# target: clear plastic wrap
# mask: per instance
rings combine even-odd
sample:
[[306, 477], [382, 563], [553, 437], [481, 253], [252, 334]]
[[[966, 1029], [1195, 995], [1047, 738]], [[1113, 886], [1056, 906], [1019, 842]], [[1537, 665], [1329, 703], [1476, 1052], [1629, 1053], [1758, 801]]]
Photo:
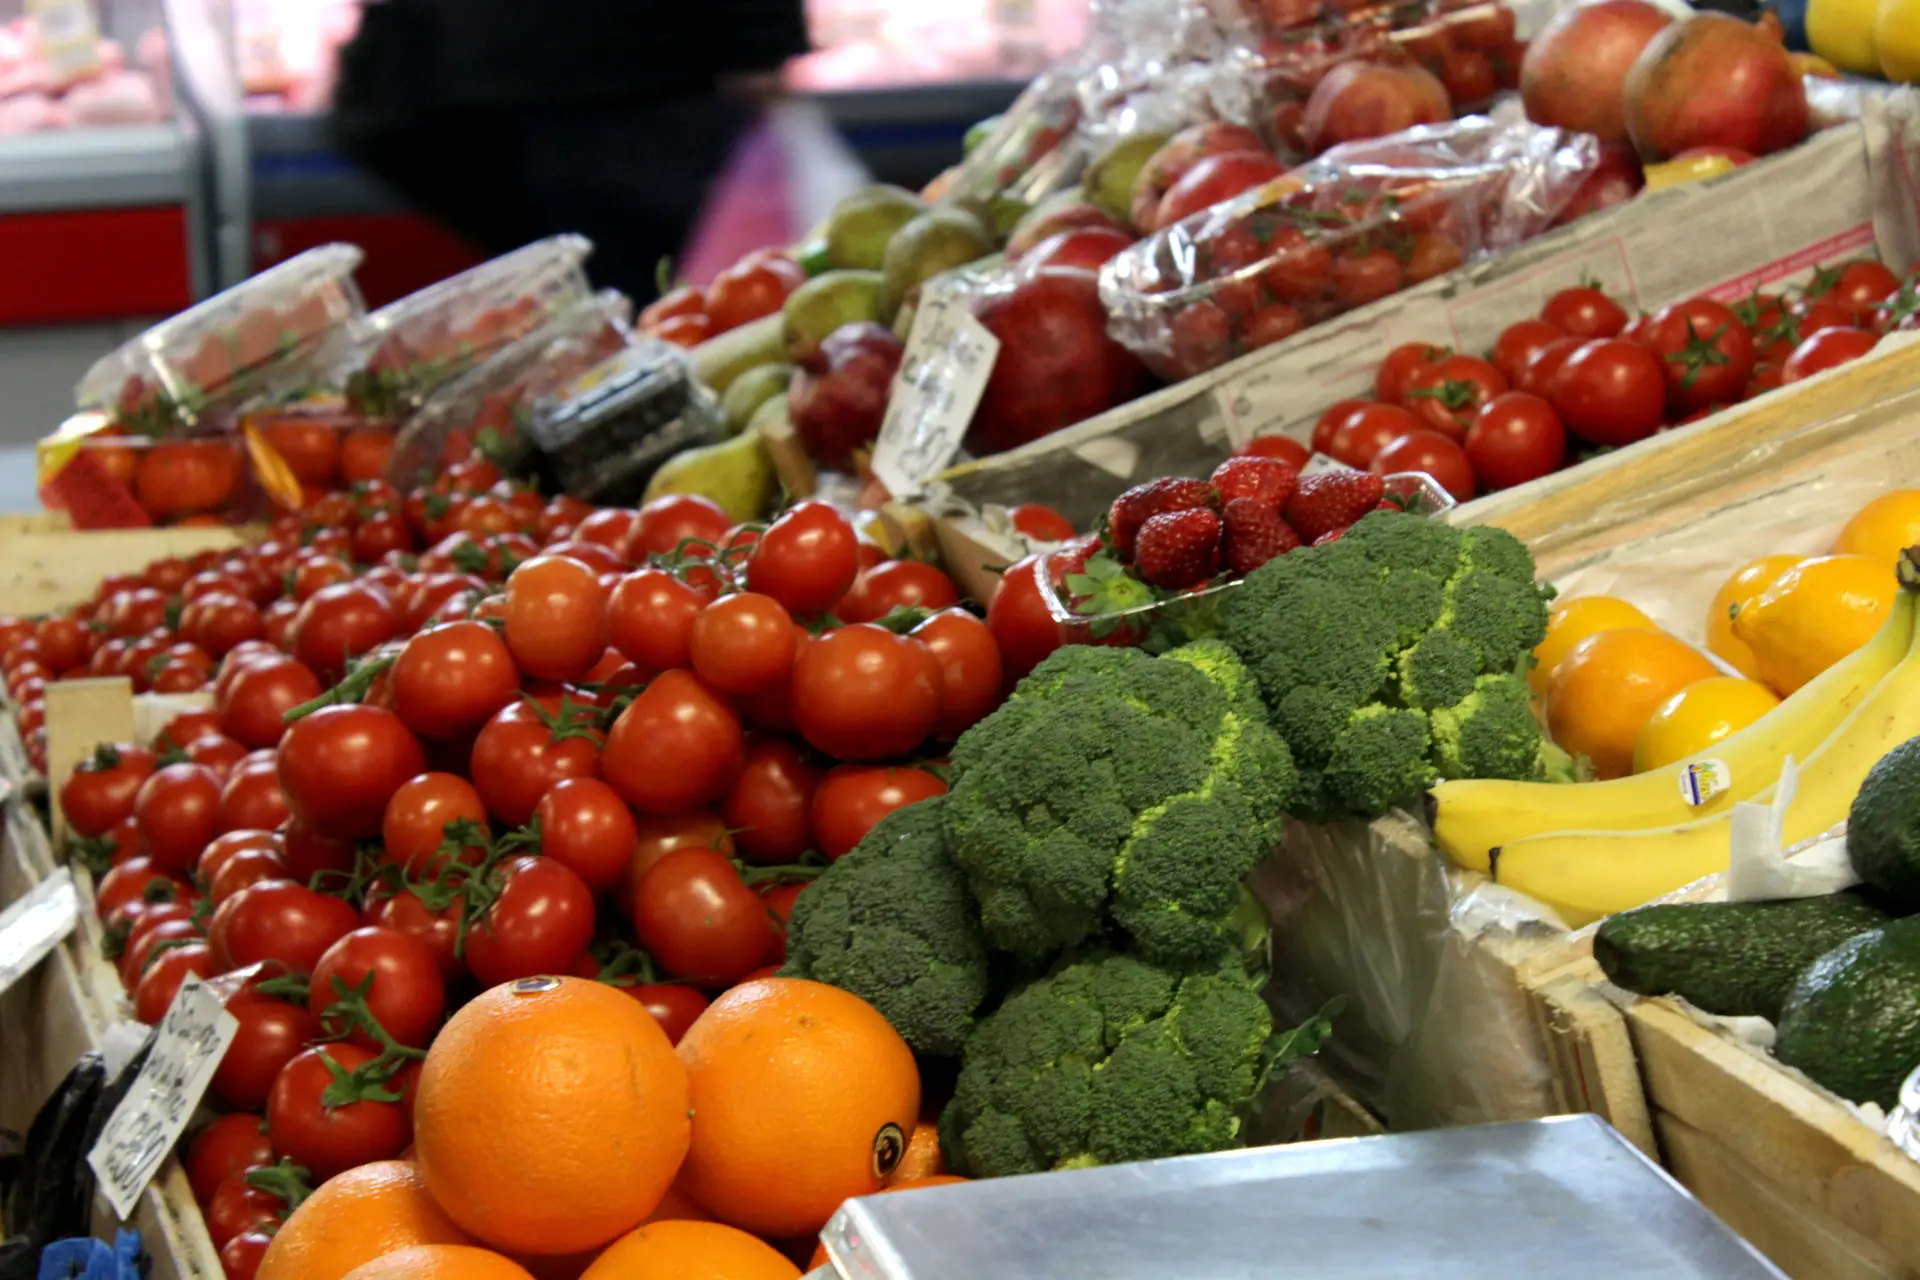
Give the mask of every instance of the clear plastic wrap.
[[535, 406], [527, 431], [565, 488], [574, 495], [602, 505], [638, 505], [654, 472], [668, 459], [682, 450], [719, 442], [725, 422], [716, 397], [693, 374], [681, 349], [644, 334], [612, 357], [593, 366], [555, 394]]
[[1122, 252], [1103, 268], [1099, 284], [1114, 336], [1169, 382], [1182, 380], [1474, 260], [1508, 249], [1546, 230], [1599, 158], [1593, 137], [1525, 123], [1502, 125], [1484, 117], [1468, 118], [1335, 148], [1308, 165], [1175, 224]]
[[308, 365], [339, 327], [360, 322], [366, 311], [352, 276], [364, 255], [357, 247], [335, 243], [307, 251], [154, 326], [93, 364], [75, 389], [78, 407], [109, 411], [124, 429], [150, 436], [219, 428], [219, 411], [238, 404]]

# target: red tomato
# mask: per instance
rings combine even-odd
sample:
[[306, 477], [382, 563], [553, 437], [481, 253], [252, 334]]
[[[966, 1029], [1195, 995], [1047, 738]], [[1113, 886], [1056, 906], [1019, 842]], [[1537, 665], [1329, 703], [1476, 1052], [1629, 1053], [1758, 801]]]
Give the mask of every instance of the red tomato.
[[1285, 461], [1297, 469], [1304, 467], [1310, 459], [1310, 452], [1306, 446], [1288, 436], [1276, 434], [1269, 434], [1254, 437], [1236, 451], [1236, 456], [1270, 457]]
[[577, 560], [544, 554], [521, 563], [507, 579], [505, 641], [521, 671], [538, 678], [559, 681], [575, 679], [592, 667], [607, 647], [606, 599], [595, 571]]
[[159, 952], [152, 957], [133, 992], [133, 1008], [136, 1019], [145, 1025], [154, 1026], [162, 1020], [188, 976], [208, 977], [214, 970], [214, 962], [209, 947], [204, 943], [187, 942], [183, 945]]
[[627, 659], [643, 669], [657, 671], [689, 666], [691, 637], [695, 618], [708, 601], [701, 593], [661, 569], [645, 568], [626, 575], [610, 594], [607, 611], [610, 641]]
[[775, 520], [752, 550], [747, 561], [747, 583], [751, 590], [772, 596], [797, 617], [808, 617], [829, 612], [853, 583], [858, 568], [857, 538], [851, 525], [831, 504], [804, 500]]
[[733, 522], [718, 504], [703, 496], [691, 494], [672, 494], [653, 499], [641, 507], [626, 548], [627, 555], [636, 562], [652, 555], [670, 555], [690, 541], [718, 547]]
[[1071, 522], [1051, 507], [1038, 503], [1024, 503], [1009, 508], [1008, 515], [1014, 529], [1027, 537], [1041, 542], [1058, 542], [1074, 537], [1076, 532]]
[[363, 654], [398, 634], [399, 624], [391, 602], [380, 589], [357, 582], [346, 582], [322, 588], [304, 601], [290, 628], [294, 656], [327, 683], [337, 682], [343, 676], [347, 657]]
[[1406, 272], [1399, 260], [1391, 250], [1382, 246], [1369, 249], [1352, 249], [1338, 256], [1333, 264], [1332, 281], [1336, 295], [1344, 308], [1353, 309], [1386, 297], [1400, 290], [1407, 282]]
[[1366, 404], [1350, 413], [1329, 442], [1328, 455], [1351, 467], [1366, 469], [1387, 443], [1423, 426], [1420, 418], [1398, 404]]
[[832, 861], [846, 854], [887, 814], [923, 799], [945, 794], [948, 788], [941, 779], [925, 770], [907, 766], [840, 765], [829, 771], [813, 793], [811, 804], [811, 823], [820, 851]]
[[443, 851], [443, 845], [454, 838], [447, 828], [456, 823], [470, 823], [477, 827], [479, 840], [487, 835], [487, 811], [477, 789], [463, 777], [445, 772], [424, 772], [401, 785], [389, 799], [382, 818], [383, 859], [415, 878], [437, 875], [449, 860], [477, 861], [477, 850], [461, 847]]
[[1464, 451], [1479, 484], [1492, 491], [1531, 481], [1559, 469], [1566, 453], [1566, 434], [1557, 414], [1547, 401], [1528, 392], [1509, 392], [1488, 402], [1468, 432]]
[[321, 955], [310, 980], [308, 1010], [331, 1036], [346, 1036], [348, 1042], [378, 1052], [381, 1042], [356, 1019], [364, 1011], [392, 1040], [407, 1047], [424, 1048], [430, 1041], [446, 1009], [445, 991], [435, 954], [425, 943], [403, 932], [381, 927], [361, 927], [339, 938]]
[[406, 726], [421, 737], [438, 741], [454, 740], [476, 730], [517, 697], [520, 675], [506, 644], [494, 628], [479, 622], [458, 621], [432, 627], [408, 639], [392, 669], [394, 710]]
[[768, 957], [769, 964], [779, 966], [785, 962], [787, 954], [788, 932], [794, 904], [809, 882], [775, 883], [760, 889], [758, 893], [775, 925], [775, 944]]
[[1413, 472], [1426, 474], [1461, 503], [1470, 500], [1475, 494], [1474, 474], [1461, 445], [1449, 436], [1423, 428], [1393, 440], [1377, 455], [1371, 467], [1375, 474], [1384, 475]]
[[259, 1269], [274, 1238], [274, 1232], [261, 1229], [249, 1229], [230, 1239], [218, 1250], [224, 1280], [256, 1280]]
[[421, 943], [432, 955], [443, 982], [451, 983], [466, 976], [466, 966], [460, 955], [460, 924], [466, 900], [457, 895], [444, 907], [430, 908], [414, 890], [377, 887], [369, 893], [365, 917], [367, 925], [404, 934]]
[[1666, 386], [1661, 364], [1644, 346], [1612, 338], [1588, 343], [1570, 356], [1556, 375], [1550, 400], [1566, 429], [1588, 442], [1601, 445], [1625, 446], [1657, 432], [1665, 410]]
[[774, 942], [774, 930], [762, 901], [744, 884], [732, 864], [717, 851], [703, 849], [683, 849], [666, 855], [645, 872], [636, 888], [634, 922], [639, 942], [670, 974], [706, 985], [729, 986], [763, 964]]
[[244, 1170], [222, 1180], [209, 1195], [205, 1204], [205, 1214], [208, 1233], [216, 1248], [222, 1249], [230, 1242], [256, 1228], [278, 1223], [287, 1206], [278, 1195], [247, 1183]]
[[135, 814], [144, 843], [155, 866], [164, 871], [183, 873], [192, 868], [202, 849], [218, 832], [218, 809], [222, 787], [221, 776], [203, 765], [184, 763], [158, 770], [141, 785], [135, 801]]
[[1613, 338], [1621, 333], [1628, 323], [1626, 310], [1596, 287], [1581, 286], [1561, 290], [1550, 298], [1542, 309], [1540, 319], [1567, 336], [1585, 339]]
[[368, 1078], [364, 1070], [376, 1055], [353, 1044], [326, 1044], [305, 1051], [293, 1058], [274, 1081], [267, 1109], [269, 1135], [276, 1151], [310, 1172], [316, 1183], [357, 1166], [398, 1156], [411, 1140], [411, 1128], [402, 1105], [373, 1097], [387, 1082]]
[[161, 900], [186, 896], [187, 888], [183, 880], [157, 867], [148, 856], [135, 856], [113, 867], [95, 886], [96, 912], [102, 920], [108, 919], [115, 911], [136, 900]]
[[822, 775], [791, 742], [775, 736], [753, 739], [747, 746], [742, 768], [722, 804], [721, 815], [741, 855], [752, 861], [773, 864], [793, 861], [814, 845], [808, 805]]
[[564, 704], [560, 696], [523, 699], [504, 707], [478, 734], [470, 758], [470, 776], [489, 813], [505, 827], [526, 825], [546, 791], [565, 777], [600, 777], [601, 734], [592, 726], [593, 710], [583, 703]]
[[723, 596], [702, 609], [694, 621], [688, 643], [693, 670], [707, 683], [724, 693], [742, 695], [757, 693], [786, 679], [794, 664], [794, 625], [785, 608], [770, 596], [749, 592]]
[[242, 849], [220, 860], [217, 872], [208, 878], [208, 894], [216, 906], [254, 884], [269, 880], [289, 878], [287, 867], [281, 855], [271, 847], [261, 848]]
[[1473, 356], [1453, 355], [1424, 366], [1412, 376], [1401, 402], [1427, 427], [1456, 442], [1464, 439], [1467, 429], [1484, 404], [1509, 389], [1506, 378], [1489, 362]]
[[910, 635], [932, 652], [941, 673], [941, 693], [934, 733], [942, 739], [953, 739], [1000, 704], [1005, 675], [1000, 649], [988, 625], [962, 608], [943, 609], [914, 628]]
[[1489, 357], [1491, 362], [1512, 385], [1518, 383], [1531, 357], [1544, 346], [1567, 335], [1543, 320], [1525, 319], [1508, 326], [1498, 337]]
[[467, 934], [465, 959], [477, 980], [489, 987], [520, 978], [547, 973], [563, 973], [592, 940], [595, 918], [593, 893], [579, 876], [556, 859], [523, 855], [505, 862], [492, 873], [489, 887], [498, 893], [483, 919]]
[[197, 1133], [189, 1144], [183, 1163], [195, 1201], [204, 1207], [221, 1182], [250, 1168], [271, 1165], [276, 1157], [267, 1138], [265, 1122], [257, 1115], [230, 1114], [218, 1117]]
[[996, 585], [988, 605], [987, 623], [999, 648], [1008, 675], [1014, 679], [1023, 676], [1065, 642], [1059, 621], [1053, 617], [1041, 592], [1038, 578], [1039, 556], [1027, 556], [1007, 568]]
[[1846, 263], [1832, 273], [1822, 272], [1815, 284], [1828, 286], [1820, 292], [1820, 296], [1840, 304], [1852, 313], [1856, 323], [1864, 326], [1878, 305], [1899, 291], [1901, 279], [1884, 265], [1871, 259]]
[[78, 765], [59, 789], [60, 806], [70, 831], [83, 838], [98, 838], [134, 813], [136, 799], [145, 781], [155, 770], [154, 754], [138, 747], [103, 745]]
[[231, 969], [266, 961], [276, 961], [295, 973], [309, 973], [329, 946], [361, 924], [357, 912], [345, 902], [288, 880], [266, 880], [248, 887], [226, 901], [216, 913], [208, 940]]
[[1814, 333], [1799, 345], [1787, 360], [1782, 370], [1783, 383], [1793, 383], [1859, 358], [1872, 350], [1878, 344], [1879, 336], [1863, 329], [1830, 327]]
[[1831, 297], [1815, 296], [1802, 299], [1792, 304], [1789, 310], [1795, 322], [1796, 334], [1784, 335], [1788, 338], [1803, 341], [1825, 327], [1854, 327], [1856, 318], [1850, 308]]
[[897, 608], [942, 609], [959, 602], [959, 593], [951, 579], [937, 567], [916, 560], [887, 560], [862, 573], [834, 610], [834, 616], [844, 623], [879, 621]]
[[781, 310], [789, 294], [807, 279], [805, 272], [789, 259], [774, 257], [752, 262], [742, 261], [717, 274], [707, 292], [707, 310], [714, 333], [723, 333]]
[[[236, 1033], [212, 1079], [211, 1091], [223, 1104], [242, 1111], [258, 1111], [266, 1105], [275, 1079], [290, 1060], [323, 1035], [319, 1021], [303, 1007], [255, 991], [250, 986], [235, 994], [225, 1006], [238, 1023]], [[246, 1117], [260, 1146], [271, 1152], [271, 1145], [253, 1117]]]
[[279, 777], [294, 817], [322, 834], [351, 839], [379, 833], [387, 803], [404, 782], [425, 770], [425, 754], [420, 744], [394, 713], [372, 706], [340, 705], [320, 709], [293, 723], [279, 749]]
[[215, 687], [222, 732], [251, 748], [275, 747], [287, 733], [283, 714], [320, 696], [324, 688], [311, 669], [289, 657], [250, 661], [233, 669], [232, 681], [223, 697]]
[[609, 732], [601, 758], [602, 773], [626, 801], [644, 814], [675, 814], [710, 804], [724, 794], [740, 768], [744, 748], [739, 717], [725, 698], [690, 671], [676, 670], [662, 673], [624, 710]]
[[942, 683], [940, 665], [922, 642], [869, 624], [857, 624], [826, 633], [809, 646], [795, 665], [791, 703], [797, 727], [809, 743], [840, 760], [877, 760], [908, 754], [929, 736], [938, 720]]
[[645, 1007], [673, 1043], [677, 1044], [694, 1022], [708, 1006], [707, 998], [693, 987], [675, 984], [644, 984], [622, 988]]
[[653, 329], [667, 321], [678, 317], [705, 315], [707, 306], [705, 292], [697, 287], [683, 285], [670, 290], [643, 309], [637, 322], [642, 329]]
[[1339, 430], [1354, 413], [1375, 405], [1375, 401], [1359, 399], [1339, 400], [1324, 410], [1316, 421], [1310, 440], [1310, 454], [1315, 453], [1331, 456], [1330, 450], [1332, 442]]
[[631, 812], [614, 788], [597, 778], [569, 778], [556, 783], [540, 800], [535, 813], [541, 836], [540, 852], [572, 870], [596, 893], [613, 889], [628, 871], [639, 834]]
[[[191, 919], [170, 914], [164, 916], [158, 912], [146, 912], [141, 915], [135, 928], [128, 935], [125, 948], [117, 963], [117, 970], [123, 986], [130, 992], [137, 990], [139, 982], [152, 963], [166, 951], [186, 943], [204, 942], [204, 937]], [[158, 905], [170, 912], [172, 908], [185, 904], [167, 903]]]
[[1713, 405], [1736, 401], [1750, 377], [1755, 360], [1753, 338], [1731, 309], [1710, 299], [1698, 298], [1666, 307], [1655, 313], [1646, 331], [1645, 344], [1660, 360], [1666, 379], [1668, 403], [1675, 412], [1683, 415]]
[[35, 633], [42, 663], [56, 675], [82, 665], [90, 655], [87, 630], [78, 620], [70, 616], [50, 615], [38, 624]]
[[[1396, 348], [1385, 357], [1376, 375], [1374, 389], [1375, 398], [1383, 403], [1396, 405], [1400, 404], [1413, 376], [1426, 366], [1445, 358], [1449, 354], [1448, 349], [1420, 342], [1405, 344]], [[1324, 452], [1317, 439], [1320, 428], [1316, 427], [1315, 451]]]
[[282, 855], [288, 865], [288, 877], [303, 883], [313, 883], [316, 876], [327, 876], [321, 883], [321, 887], [327, 887], [335, 875], [344, 877], [351, 872], [356, 860], [353, 842], [323, 835], [300, 821], [290, 818], [280, 836]]

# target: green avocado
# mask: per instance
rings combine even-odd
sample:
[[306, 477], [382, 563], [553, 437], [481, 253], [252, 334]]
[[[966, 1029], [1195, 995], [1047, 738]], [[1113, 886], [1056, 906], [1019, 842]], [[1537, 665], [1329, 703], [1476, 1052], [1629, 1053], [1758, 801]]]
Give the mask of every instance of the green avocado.
[[1920, 737], [1897, 745], [1876, 763], [1863, 782], [1849, 813], [1847, 844], [1849, 857], [1861, 879], [1907, 909], [1920, 909]]
[[1892, 1108], [1904, 1081], [1920, 1063], [1920, 917], [1898, 920], [1850, 939], [1819, 958], [1802, 973], [1787, 997], [1778, 1027], [1775, 1055], [1781, 1063], [1800, 1069], [1823, 1086], [1849, 1100]]

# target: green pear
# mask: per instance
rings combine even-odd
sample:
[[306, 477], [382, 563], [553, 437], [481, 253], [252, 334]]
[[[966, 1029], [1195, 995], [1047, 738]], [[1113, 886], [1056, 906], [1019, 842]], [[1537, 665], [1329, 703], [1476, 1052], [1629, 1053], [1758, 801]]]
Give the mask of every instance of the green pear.
[[761, 365], [744, 373], [731, 384], [720, 402], [726, 421], [726, 434], [731, 437], [738, 434], [748, 426], [756, 411], [769, 399], [785, 394], [794, 372], [794, 366], [784, 363]]
[[1106, 213], [1123, 226], [1131, 226], [1133, 190], [1139, 174], [1149, 159], [1169, 140], [1166, 134], [1146, 133], [1120, 139], [1093, 162], [1082, 181], [1088, 203]]
[[790, 294], [783, 311], [783, 329], [789, 353], [796, 361], [816, 350], [828, 335], [844, 325], [879, 321], [878, 299], [885, 277], [877, 270], [832, 270], [811, 279]]
[[963, 154], [970, 156], [998, 127], [1003, 119], [999, 114], [982, 119], [968, 128], [963, 140]]
[[[777, 476], [757, 426], [752, 424], [733, 439], [681, 452], [664, 463], [651, 478], [642, 502], [669, 494], [696, 494], [714, 501], [735, 522], [757, 521], [768, 514], [777, 491]], [[760, 407], [779, 406], [782, 400], [776, 397]]]
[[880, 270], [888, 243], [897, 231], [924, 211], [925, 205], [915, 194], [899, 187], [886, 185], [871, 185], [862, 188], [841, 201], [828, 221], [826, 235], [828, 259], [836, 269]]
[[902, 227], [889, 244], [882, 268], [884, 280], [878, 299], [880, 323], [890, 324], [903, 304], [917, 296], [920, 285], [937, 274], [972, 262], [992, 252], [993, 242], [986, 229], [972, 213], [957, 207], [930, 210]]

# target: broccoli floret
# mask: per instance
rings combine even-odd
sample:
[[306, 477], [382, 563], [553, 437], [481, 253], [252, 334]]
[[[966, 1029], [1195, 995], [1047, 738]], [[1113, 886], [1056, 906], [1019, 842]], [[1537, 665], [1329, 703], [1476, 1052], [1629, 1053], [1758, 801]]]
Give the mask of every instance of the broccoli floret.
[[1245, 875], [1274, 849], [1292, 789], [1292, 759], [1259, 710], [1252, 677], [1223, 643], [1200, 642], [1156, 659], [1131, 650], [1071, 646], [1052, 655], [1021, 683], [1007, 703], [963, 735], [952, 754], [952, 792], [944, 814], [954, 854], [980, 904], [982, 926], [991, 945], [1030, 960], [1046, 960], [1118, 923], [1149, 957], [1196, 961], [1237, 933], [1226, 923]]
[[1404, 513], [1372, 512], [1354, 524], [1343, 537], [1341, 542], [1363, 552], [1376, 563], [1419, 570], [1441, 583], [1450, 578], [1458, 567], [1463, 543], [1462, 531], [1435, 520], [1408, 518]]
[[1547, 614], [1544, 600], [1535, 585], [1517, 583], [1482, 569], [1467, 567], [1447, 587], [1447, 602], [1439, 623], [1476, 647], [1482, 674], [1520, 671], [1522, 663], [1545, 636]]
[[1531, 586], [1535, 583], [1536, 568], [1533, 558], [1523, 542], [1507, 531], [1493, 526], [1475, 526], [1463, 531], [1460, 558], [1463, 565], [1488, 571], [1514, 584]]
[[[1370, 701], [1390, 677], [1392, 659], [1400, 646], [1397, 623], [1387, 610], [1378, 575], [1362, 580], [1322, 574], [1316, 557], [1345, 545], [1338, 544], [1278, 557], [1248, 575], [1231, 597], [1226, 610], [1225, 639], [1255, 674], [1270, 707], [1297, 686], [1316, 686], [1341, 699], [1352, 710]], [[1366, 571], [1365, 557], [1350, 557]]]
[[1479, 655], [1477, 647], [1464, 643], [1450, 630], [1432, 630], [1398, 658], [1399, 697], [1407, 706], [1428, 711], [1455, 704], [1472, 692], [1479, 668]]
[[1480, 676], [1470, 693], [1454, 706], [1434, 711], [1430, 717], [1436, 766], [1441, 777], [1456, 778], [1530, 779], [1547, 777], [1550, 771], [1539, 724], [1532, 711], [1529, 689], [1522, 678], [1511, 675]]
[[1272, 721], [1275, 728], [1288, 744], [1298, 767], [1323, 767], [1330, 756], [1335, 742], [1353, 711], [1352, 703], [1338, 695], [1315, 685], [1296, 685], [1281, 696], [1273, 707]]
[[1337, 741], [1324, 775], [1330, 795], [1352, 811], [1378, 815], [1422, 791], [1435, 780], [1434, 766], [1429, 761], [1430, 734], [1426, 715], [1416, 710], [1372, 705], [1357, 711]]
[[957, 1056], [989, 991], [989, 964], [976, 904], [946, 845], [941, 796], [892, 812], [797, 897], [788, 926], [788, 955], [782, 975], [816, 980], [846, 989], [876, 1007], [918, 1054], [934, 1057]]
[[1216, 973], [1179, 974], [1124, 955], [1100, 955], [1079, 960], [1023, 987], [980, 1024], [968, 1042], [954, 1097], [939, 1123], [949, 1166], [974, 1177], [998, 1176], [1230, 1149], [1244, 1143], [1243, 1123], [1265, 1082], [1280, 1065], [1271, 1015], [1254, 986]]

